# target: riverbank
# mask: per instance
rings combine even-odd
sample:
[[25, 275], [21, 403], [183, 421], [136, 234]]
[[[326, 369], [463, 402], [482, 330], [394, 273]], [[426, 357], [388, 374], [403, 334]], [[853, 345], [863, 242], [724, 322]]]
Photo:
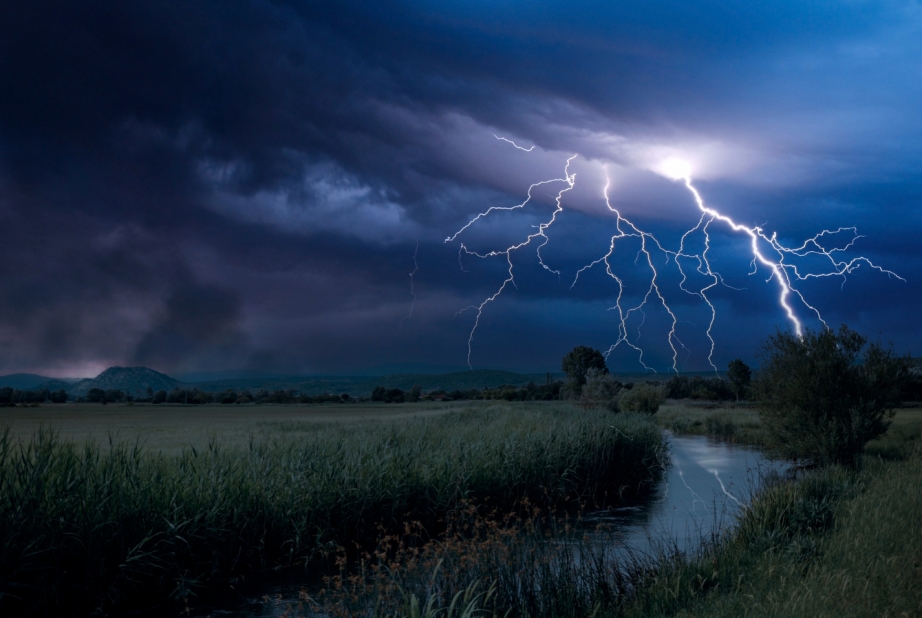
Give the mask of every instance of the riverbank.
[[917, 451], [902, 462], [868, 459], [860, 473], [835, 468], [814, 472], [796, 482], [768, 488], [742, 518], [736, 532], [705, 547], [701, 554], [692, 558], [676, 557], [663, 563], [639, 582], [639, 594], [624, 610], [608, 614], [632, 617], [681, 616], [735, 617], [739, 616], [836, 617], [922, 616], [922, 528], [918, 525], [922, 510], [922, 459]]
[[433, 535], [446, 525], [446, 515], [472, 504], [507, 513], [524, 503], [547, 509], [638, 491], [653, 482], [661, 470], [665, 445], [659, 429], [649, 417], [583, 410], [564, 404], [538, 406], [476, 403], [433, 416], [374, 422], [277, 421], [271, 430], [247, 442], [223, 441], [217, 431], [206, 445], [190, 446], [178, 454], [157, 451], [156, 438], [141, 442], [77, 443], [62, 440], [44, 428], [20, 442], [7, 430], [0, 439], [0, 605], [4, 615], [81, 615], [125, 612], [188, 596], [204, 586], [228, 583], [253, 571], [320, 560], [341, 548], [363, 548], [388, 532], [402, 532], [407, 521]]
[[[666, 539], [654, 555], [614, 555], [563, 530], [559, 543], [535, 542], [529, 534], [500, 528], [482, 535], [470, 546], [458, 540], [445, 541], [446, 553], [431, 556], [427, 565], [439, 564], [435, 575], [411, 578], [401, 572], [378, 585], [387, 599], [386, 581], [400, 583], [389, 599], [394, 616], [435, 616], [435, 609], [455, 599], [455, 616], [482, 610], [488, 615], [637, 618], [677, 616], [735, 617], [740, 616], [865, 617], [922, 615], [922, 528], [918, 525], [922, 512], [922, 417], [919, 410], [899, 410], [888, 433], [869, 444], [860, 470], [829, 468], [806, 472], [795, 480], [767, 479], [767, 484], [742, 512], [737, 525], [725, 533], [706, 536], [696, 552], [681, 552]], [[701, 426], [706, 427], [708, 413], [732, 418], [733, 410], [719, 409], [701, 412]], [[450, 556], [461, 556], [462, 570], [447, 562]], [[298, 609], [310, 616], [312, 605], [304, 602]], [[742, 413], [738, 417], [744, 424], [752, 418]], [[446, 564], [455, 571], [445, 575]]]
[[[630, 617], [683, 616], [734, 617], [738, 616], [837, 617], [922, 616], [922, 552], [922, 491], [922, 409], [898, 410], [889, 431], [867, 445], [860, 471], [832, 468], [809, 472], [798, 480], [766, 488], [741, 517], [738, 528], [728, 536], [708, 542], [698, 556], [668, 558], [638, 582], [638, 595], [616, 615]], [[758, 423], [748, 410], [715, 410], [699, 411], [700, 427], [718, 427], [725, 422], [738, 423], [730, 435], [758, 436]], [[659, 422], [673, 419], [668, 413]], [[717, 416], [721, 423], [707, 421]]]

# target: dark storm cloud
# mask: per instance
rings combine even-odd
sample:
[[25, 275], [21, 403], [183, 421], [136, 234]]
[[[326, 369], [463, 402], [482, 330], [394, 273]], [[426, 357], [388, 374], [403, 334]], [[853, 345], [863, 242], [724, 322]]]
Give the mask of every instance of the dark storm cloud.
[[239, 359], [233, 358], [244, 351], [244, 336], [240, 329], [242, 316], [240, 299], [234, 292], [207, 285], [186, 285], [172, 291], [166, 301], [163, 312], [138, 344], [131, 362], [143, 365], [180, 370], [188, 368], [220, 368], [242, 364]]
[[[807, 284], [827, 315], [921, 344], [904, 315], [920, 298], [919, 230], [922, 80], [922, 16], [916, 3], [769, 2], [527, 3], [202, 2], [187, 4], [36, 2], [5, 10], [0, 23], [0, 223], [5, 227], [0, 282], [0, 368], [62, 372], [131, 361], [171, 370], [248, 367], [289, 371], [340, 371], [403, 362], [457, 365], [465, 363], [472, 313], [455, 313], [495, 292], [505, 275], [505, 261], [458, 260], [458, 243], [441, 243], [478, 211], [521, 203], [530, 183], [562, 176], [566, 158], [576, 152], [577, 183], [543, 253], [559, 278], [523, 252], [516, 260], [517, 287], [488, 311], [476, 339], [478, 364], [538, 369], [555, 366], [562, 351], [579, 342], [605, 348], [618, 334], [608, 308], [617, 292], [610, 278], [596, 271], [574, 290], [568, 287], [579, 268], [603, 254], [613, 231], [600, 192], [608, 165], [613, 205], [674, 243], [695, 220], [694, 205], [680, 187], [651, 172], [668, 155], [689, 158], [708, 202], [797, 244], [823, 228], [856, 225], [866, 235], [855, 247], [906, 277], [906, 284], [860, 273], [844, 287]], [[755, 334], [783, 325], [771, 289], [731, 259], [738, 242], [722, 232], [714, 255], [748, 291], [719, 293], [724, 356], [742, 355], [753, 344], [738, 337], [742, 325]], [[459, 239], [484, 251], [504, 245], [546, 219], [559, 186], [541, 187], [526, 212], [486, 219]], [[641, 285], [627, 242], [618, 257], [627, 285]], [[417, 303], [409, 319], [409, 277], [418, 241]], [[700, 322], [700, 300], [680, 293], [670, 298]], [[493, 138], [494, 132], [538, 148], [527, 155]]]

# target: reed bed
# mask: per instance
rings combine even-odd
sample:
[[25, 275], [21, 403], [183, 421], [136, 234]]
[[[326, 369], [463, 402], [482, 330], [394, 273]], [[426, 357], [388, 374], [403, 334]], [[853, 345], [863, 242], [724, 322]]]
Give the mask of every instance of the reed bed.
[[731, 530], [715, 529], [693, 553], [682, 553], [665, 538], [647, 554], [611, 551], [617, 540], [599, 543], [599, 534], [583, 538], [565, 524], [549, 531], [538, 515], [531, 519], [462, 521], [463, 535], [453, 530], [421, 551], [402, 548], [395, 537], [384, 540], [398, 547], [366, 556], [359, 570], [331, 579], [321, 595], [303, 593], [299, 602], [288, 607], [290, 616], [358, 616], [424, 618], [446, 616], [611, 617], [616, 618], [777, 616], [810, 617], [922, 616], [922, 529], [918, 524], [922, 511], [922, 456], [919, 425], [891, 429], [877, 448], [888, 456], [867, 456], [860, 470], [832, 467], [808, 471], [792, 482], [770, 477]]
[[665, 460], [665, 446], [659, 430], [648, 417], [579, 410], [567, 405], [539, 407], [496, 405], [455, 412], [436, 418], [365, 424], [287, 423], [278, 436], [226, 448], [217, 437], [206, 448], [169, 456], [124, 442], [74, 444], [58, 439], [51, 430], [40, 430], [27, 441], [15, 441], [8, 430], [0, 434], [0, 610], [5, 615], [87, 615], [141, 607], [186, 596], [208, 583], [227, 582], [254, 570], [312, 562], [341, 546], [360, 547], [379, 538], [382, 530], [401, 530], [407, 521], [435, 535], [447, 514], [467, 504], [486, 504], [502, 512], [525, 500], [546, 508], [638, 490], [655, 479]]
[[765, 436], [757, 410], [750, 406], [745, 407], [727, 403], [705, 406], [700, 404], [692, 405], [686, 402], [671, 401], [659, 409], [655, 416], [661, 427], [677, 435], [704, 435], [714, 439], [741, 444], [758, 445], [764, 444]]

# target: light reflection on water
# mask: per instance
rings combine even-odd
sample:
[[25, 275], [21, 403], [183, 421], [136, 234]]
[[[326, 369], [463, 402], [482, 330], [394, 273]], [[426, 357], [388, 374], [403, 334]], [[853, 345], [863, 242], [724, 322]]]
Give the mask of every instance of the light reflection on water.
[[613, 538], [629, 549], [644, 552], [649, 549], [650, 540], [670, 539], [678, 549], [685, 551], [698, 545], [699, 540], [715, 531], [715, 526], [728, 526], [750, 500], [764, 474], [783, 473], [788, 468], [783, 462], [770, 462], [758, 449], [710, 440], [702, 436], [675, 436], [668, 433], [670, 447], [670, 466], [653, 492], [640, 501], [616, 508], [589, 514], [583, 517], [582, 528], [588, 528], [603, 524], [607, 530], [605, 539]]
[[[577, 529], [581, 537], [607, 544], [606, 552], [618, 553], [625, 552], [654, 553], [656, 544], [665, 540], [681, 551], [693, 549], [718, 527], [725, 528], [733, 522], [758, 488], [760, 480], [766, 473], [783, 473], [788, 468], [784, 463], [768, 461], [757, 449], [714, 441], [702, 436], [674, 436], [667, 431], [671, 464], [654, 490], [640, 499], [615, 508], [586, 513], [579, 519]], [[230, 616], [234, 618], [275, 618], [284, 615], [287, 603], [297, 604], [298, 592], [304, 587], [301, 583], [271, 586], [263, 594], [247, 600], [234, 609], [224, 610], [213, 608], [206, 613], [211, 616]], [[553, 543], [566, 545], [569, 541], [558, 537]], [[281, 601], [277, 603], [263, 601], [263, 596]]]

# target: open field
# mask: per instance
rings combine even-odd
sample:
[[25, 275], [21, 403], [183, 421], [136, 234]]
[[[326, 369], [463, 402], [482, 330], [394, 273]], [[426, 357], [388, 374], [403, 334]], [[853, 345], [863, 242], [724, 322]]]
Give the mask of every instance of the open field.
[[[326, 404], [300, 404], [184, 405], [135, 403], [131, 404], [43, 404], [38, 407], [0, 408], [0, 425], [9, 426], [14, 437], [26, 441], [41, 427], [52, 428], [62, 439], [81, 442], [89, 438], [106, 443], [111, 435], [120, 440], [139, 441], [149, 450], [176, 453], [189, 446], [202, 447], [213, 437], [219, 437], [222, 444], [245, 444], [251, 435], [258, 438], [277, 434], [291, 423], [348, 423], [391, 422], [414, 418], [425, 418], [465, 410], [478, 410], [496, 406], [495, 402], [473, 401], [400, 404], [368, 403]], [[525, 405], [537, 409], [553, 407], [554, 402], [531, 402]]]

